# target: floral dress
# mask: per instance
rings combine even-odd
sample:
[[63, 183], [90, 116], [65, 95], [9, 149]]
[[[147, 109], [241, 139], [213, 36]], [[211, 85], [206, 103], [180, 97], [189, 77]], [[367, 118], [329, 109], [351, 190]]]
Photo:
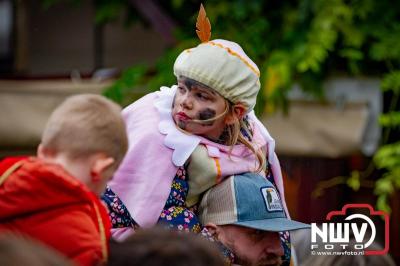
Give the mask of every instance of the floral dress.
[[165, 205], [162, 211], [158, 222], [170, 228], [179, 230], [180, 231], [192, 232], [197, 234], [201, 232], [202, 228], [200, 222], [195, 214], [193, 209], [190, 209], [185, 206], [186, 198], [188, 192], [189, 186], [188, 188], [187, 173], [185, 167], [179, 167], [171, 186], [171, 190]]
[[116, 194], [107, 186], [105, 193], [101, 197], [107, 206], [108, 207], [110, 220], [111, 220], [112, 228], [120, 228], [131, 227], [135, 229], [139, 227], [137, 223], [134, 221], [129, 212], [124, 204]]

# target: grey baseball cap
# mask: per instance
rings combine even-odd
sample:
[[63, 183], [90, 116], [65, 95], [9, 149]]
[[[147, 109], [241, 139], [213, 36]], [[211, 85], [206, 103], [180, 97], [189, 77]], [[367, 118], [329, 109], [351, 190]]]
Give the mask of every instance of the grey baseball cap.
[[278, 192], [273, 184], [264, 177], [260, 175], [252, 173], [245, 173], [247, 174], [235, 175], [230, 177], [207, 191], [203, 197], [199, 207], [200, 219], [203, 225], [211, 222], [220, 225], [232, 224], [262, 230], [279, 232], [307, 228], [311, 225], [288, 219], [286, 215]]

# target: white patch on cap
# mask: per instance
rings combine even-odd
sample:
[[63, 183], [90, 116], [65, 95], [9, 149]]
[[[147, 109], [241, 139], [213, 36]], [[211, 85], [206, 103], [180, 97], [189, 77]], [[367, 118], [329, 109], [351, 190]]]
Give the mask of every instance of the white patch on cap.
[[275, 188], [271, 187], [266, 187], [261, 189], [261, 192], [263, 196], [264, 201], [268, 211], [282, 211], [283, 209], [279, 196]]

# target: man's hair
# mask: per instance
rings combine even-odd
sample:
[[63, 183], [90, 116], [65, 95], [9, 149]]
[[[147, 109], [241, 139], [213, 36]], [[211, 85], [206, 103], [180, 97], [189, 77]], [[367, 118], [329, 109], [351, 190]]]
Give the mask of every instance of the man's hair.
[[116, 104], [102, 96], [91, 94], [81, 94], [69, 97], [52, 113], [43, 132], [41, 142], [43, 147], [56, 153], [65, 153], [72, 158], [78, 158], [90, 155], [97, 152], [103, 152], [109, 156], [113, 157], [117, 166], [121, 162], [127, 150], [128, 142], [126, 132], [125, 124], [121, 115], [121, 108]]
[[154, 228], [150, 229], [141, 229], [121, 243], [112, 242], [110, 246], [110, 254], [108, 266], [122, 266], [126, 265], [137, 266], [141, 265], [152, 266], [161, 266], [166, 265], [183, 266], [187, 265], [196, 266], [219, 266], [225, 264], [224, 260], [221, 255], [215, 244], [196, 235], [190, 233], [161, 228]]

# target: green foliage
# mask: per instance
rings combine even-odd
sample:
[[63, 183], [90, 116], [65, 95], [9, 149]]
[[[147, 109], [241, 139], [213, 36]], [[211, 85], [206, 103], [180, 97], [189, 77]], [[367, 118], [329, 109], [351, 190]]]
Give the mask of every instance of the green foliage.
[[[381, 86], [382, 90], [385, 91], [392, 91], [398, 94], [399, 92], [400, 94], [400, 70], [396, 70], [398, 71], [393, 71], [388, 74], [385, 75], [382, 81]], [[400, 42], [400, 37], [399, 40]]]
[[133, 99], [137, 99], [144, 94], [142, 91], [137, 92], [138, 88], [143, 85], [145, 81], [144, 76], [147, 70], [147, 67], [143, 65], [138, 65], [127, 69], [122, 73], [121, 78], [103, 92], [103, 96], [104, 95], [113, 100], [123, 105], [128, 105]]
[[396, 168], [400, 168], [400, 142], [389, 144], [388, 144], [381, 147], [377, 153], [375, 154], [374, 159], [376, 166], [381, 169], [395, 170]]
[[351, 16], [351, 10], [345, 4], [340, 1], [315, 1], [315, 5], [311, 6], [316, 11], [315, 15], [310, 24], [310, 29], [307, 35], [306, 42], [300, 46], [301, 55], [297, 63], [297, 70], [302, 73], [308, 70], [319, 73], [321, 65], [326, 59], [328, 55], [333, 49], [338, 37], [339, 31], [338, 25], [341, 20], [347, 21]]
[[376, 204], [378, 209], [383, 211], [387, 213], [391, 213], [391, 209], [389, 205], [388, 204], [388, 198], [387, 194], [383, 194], [379, 195], [377, 200], [377, 204]]
[[125, 7], [124, 1], [97, 1], [98, 7], [96, 8], [95, 17], [95, 22], [98, 23], [106, 23], [118, 19], [120, 15], [123, 11]]
[[351, 177], [347, 179], [347, 185], [353, 189], [354, 191], [358, 191], [360, 187], [360, 173], [357, 171], [353, 171], [352, 170]]
[[400, 112], [393, 111], [393, 112], [388, 113], [381, 115], [380, 119], [379, 117], [379, 122], [382, 126], [387, 127], [395, 128], [396, 127], [400, 127]]
[[[400, 142], [395, 142], [397, 143], [387, 144], [382, 146], [377, 152], [374, 157], [374, 161], [377, 168], [385, 170], [385, 172], [383, 175], [376, 183], [374, 192], [378, 195], [378, 199], [377, 204], [378, 208], [382, 210], [390, 211], [388, 202], [389, 196], [393, 194], [395, 190], [400, 188]], [[396, 115], [400, 115], [398, 111]]]
[[390, 60], [394, 60], [400, 63], [400, 49], [399, 45], [400, 35], [400, 22], [394, 22], [390, 27], [389, 27], [373, 34], [377, 41], [373, 43], [371, 47], [370, 54], [371, 58], [378, 61]]

